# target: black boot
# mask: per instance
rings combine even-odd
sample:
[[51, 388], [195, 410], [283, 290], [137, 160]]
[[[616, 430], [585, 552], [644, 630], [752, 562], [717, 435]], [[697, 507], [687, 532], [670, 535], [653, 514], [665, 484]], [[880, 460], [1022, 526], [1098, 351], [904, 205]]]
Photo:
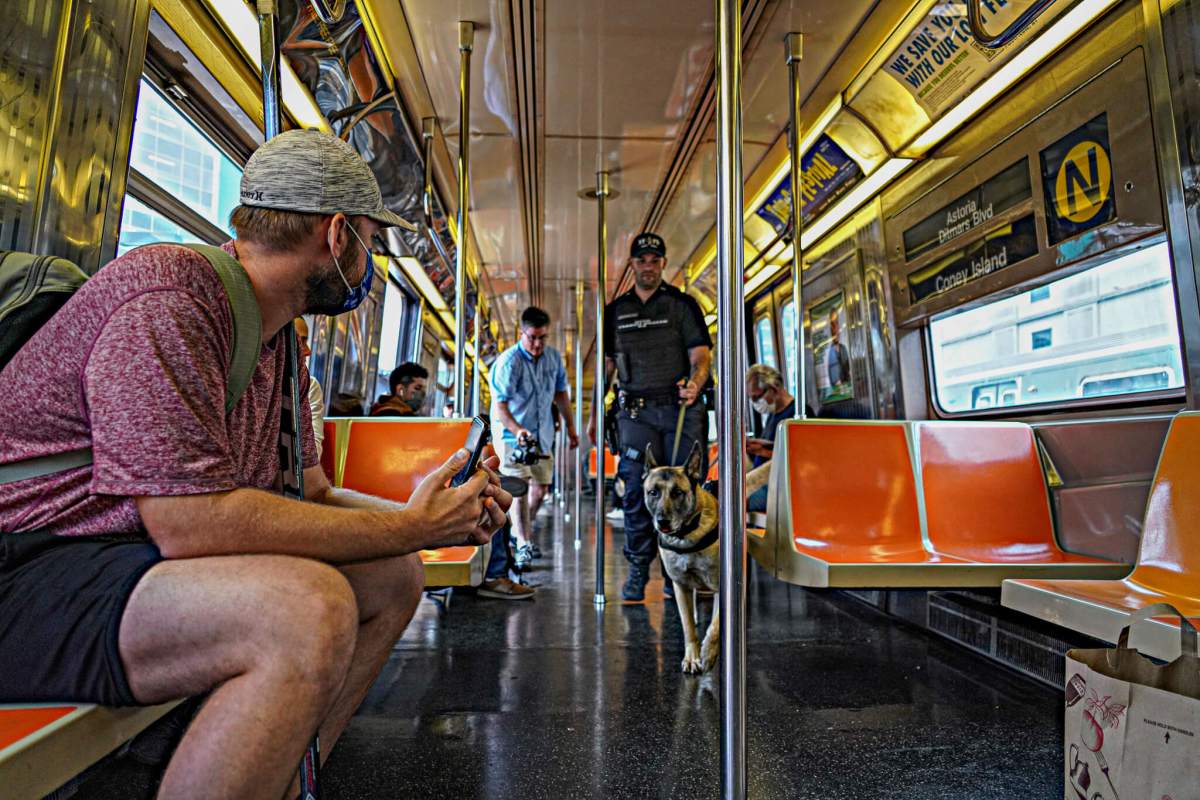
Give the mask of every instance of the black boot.
[[643, 601], [645, 597], [645, 587], [648, 581], [648, 571], [645, 565], [635, 564], [630, 564], [630, 570], [622, 590], [622, 595], [625, 601]]

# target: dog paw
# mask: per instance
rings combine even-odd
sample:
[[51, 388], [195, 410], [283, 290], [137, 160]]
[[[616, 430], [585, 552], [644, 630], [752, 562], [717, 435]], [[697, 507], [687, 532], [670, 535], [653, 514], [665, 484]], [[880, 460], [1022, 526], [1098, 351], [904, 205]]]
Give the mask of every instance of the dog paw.
[[696, 647], [688, 645], [685, 649], [685, 654], [681, 664], [682, 671], [686, 674], [698, 674], [702, 672], [701, 663], [701, 658]]
[[712, 670], [716, 663], [719, 653], [719, 645], [705, 646], [702, 651], [699, 661], [700, 671], [706, 673]]

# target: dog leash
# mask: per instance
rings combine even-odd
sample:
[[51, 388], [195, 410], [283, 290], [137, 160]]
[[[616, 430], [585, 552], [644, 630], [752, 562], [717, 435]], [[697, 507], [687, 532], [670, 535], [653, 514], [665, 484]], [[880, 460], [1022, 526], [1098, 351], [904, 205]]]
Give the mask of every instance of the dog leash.
[[675, 432], [674, 441], [670, 463], [672, 466], [676, 465], [677, 454], [681, 440], [682, 431], [687, 407], [686, 403], [681, 402], [679, 406], [679, 410]]

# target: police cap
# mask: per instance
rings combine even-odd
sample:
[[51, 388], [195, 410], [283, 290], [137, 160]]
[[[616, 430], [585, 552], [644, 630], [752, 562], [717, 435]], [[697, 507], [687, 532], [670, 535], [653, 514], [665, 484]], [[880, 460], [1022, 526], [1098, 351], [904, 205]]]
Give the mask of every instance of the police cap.
[[661, 257], [666, 257], [666, 248], [665, 243], [661, 237], [654, 233], [647, 232], [639, 235], [634, 240], [631, 249], [631, 258], [637, 258], [646, 253], [654, 253]]

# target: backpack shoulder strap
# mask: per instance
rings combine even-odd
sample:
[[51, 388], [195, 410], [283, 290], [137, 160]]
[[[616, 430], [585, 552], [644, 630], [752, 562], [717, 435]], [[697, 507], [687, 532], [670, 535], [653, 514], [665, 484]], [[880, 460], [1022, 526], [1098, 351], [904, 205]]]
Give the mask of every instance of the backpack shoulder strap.
[[234, 324], [233, 345], [229, 363], [229, 377], [226, 394], [225, 412], [229, 413], [245, 391], [251, 380], [261, 352], [262, 325], [261, 314], [250, 280], [241, 264], [232, 256], [219, 247], [205, 244], [188, 244], [189, 248], [206, 258], [217, 273], [226, 291]]

